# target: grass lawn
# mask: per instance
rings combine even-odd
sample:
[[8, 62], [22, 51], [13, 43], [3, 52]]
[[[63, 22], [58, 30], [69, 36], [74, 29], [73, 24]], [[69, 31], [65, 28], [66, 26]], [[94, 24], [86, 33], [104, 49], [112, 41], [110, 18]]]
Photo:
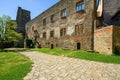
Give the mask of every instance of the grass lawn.
[[0, 80], [23, 80], [23, 77], [27, 75], [28, 71], [29, 73], [32, 67], [31, 66], [32, 62], [29, 60], [30, 59], [21, 54], [19, 54], [15, 52], [0, 52]]
[[75, 58], [88, 60], [102, 62], [109, 63], [120, 64], [120, 56], [106, 55], [95, 53], [88, 52], [82, 51], [75, 51], [67, 50], [55, 49], [43, 48], [39, 49], [38, 48], [34, 49], [34, 50], [48, 54], [56, 55], [61, 56], [65, 56]]

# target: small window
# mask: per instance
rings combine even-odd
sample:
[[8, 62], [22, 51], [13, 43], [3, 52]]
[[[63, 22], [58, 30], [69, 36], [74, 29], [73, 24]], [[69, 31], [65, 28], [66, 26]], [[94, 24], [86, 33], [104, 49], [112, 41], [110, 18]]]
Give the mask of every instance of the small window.
[[84, 1], [79, 1], [81, 2], [76, 3], [76, 12], [83, 11], [84, 11], [85, 8]]
[[50, 37], [54, 37], [54, 31], [50, 31]]
[[66, 28], [62, 28], [60, 31], [60, 35], [61, 37], [66, 35]]
[[83, 25], [81, 24], [79, 25], [75, 25], [75, 35], [81, 35], [83, 32]]
[[62, 19], [64, 17], [66, 17], [67, 13], [66, 14], [66, 9], [64, 9], [61, 11], [61, 15]]
[[39, 38], [39, 34], [37, 30], [34, 31], [34, 36], [35, 38]]
[[43, 25], [46, 25], [46, 19], [43, 20]]
[[53, 15], [55, 14], [51, 15], [51, 23], [55, 22], [55, 15]]
[[46, 32], [43, 33], [43, 38], [46, 38]]
[[34, 26], [32, 26], [32, 32], [34, 30]]
[[100, 5], [99, 4], [99, 0], [96, 0], [96, 6]]

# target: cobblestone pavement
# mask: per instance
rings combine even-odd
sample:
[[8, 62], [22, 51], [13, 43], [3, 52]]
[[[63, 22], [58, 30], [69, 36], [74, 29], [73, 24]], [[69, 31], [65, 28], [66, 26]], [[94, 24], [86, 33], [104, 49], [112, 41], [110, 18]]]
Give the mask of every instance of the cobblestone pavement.
[[30, 73], [28, 73], [28, 75], [23, 79], [26, 80], [120, 80], [120, 65], [114, 64], [109, 64], [97, 62], [90, 61], [78, 59], [69, 58], [60, 56], [57, 56], [45, 54], [33, 51], [29, 51], [25, 52], [19, 52], [27, 56], [28, 57], [34, 62], [33, 67]]

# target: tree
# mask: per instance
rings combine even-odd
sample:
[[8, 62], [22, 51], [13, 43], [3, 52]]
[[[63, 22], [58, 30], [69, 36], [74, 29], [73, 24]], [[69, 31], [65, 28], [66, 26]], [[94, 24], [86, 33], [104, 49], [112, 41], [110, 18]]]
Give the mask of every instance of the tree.
[[17, 33], [15, 30], [17, 26], [16, 21], [12, 20], [11, 19], [9, 16], [3, 15], [4, 16], [0, 17], [0, 43], [2, 40], [2, 42], [6, 41], [4, 42], [17, 42], [22, 36], [22, 34], [21, 33]]

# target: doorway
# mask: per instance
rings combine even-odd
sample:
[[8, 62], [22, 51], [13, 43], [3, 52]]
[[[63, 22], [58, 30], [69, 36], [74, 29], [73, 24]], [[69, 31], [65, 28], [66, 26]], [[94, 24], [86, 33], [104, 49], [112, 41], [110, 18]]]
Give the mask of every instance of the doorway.
[[53, 43], [52, 45], [51, 43], [51, 49], [55, 48], [54, 47]]
[[77, 50], [80, 50], [81, 48], [81, 44], [79, 43], [77, 43]]

